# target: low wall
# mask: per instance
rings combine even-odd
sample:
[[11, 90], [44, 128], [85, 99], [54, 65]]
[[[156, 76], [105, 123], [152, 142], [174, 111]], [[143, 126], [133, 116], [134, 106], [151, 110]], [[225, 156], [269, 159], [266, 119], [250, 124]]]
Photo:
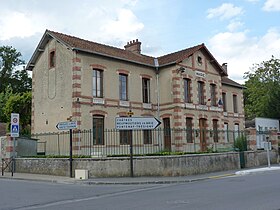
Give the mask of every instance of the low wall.
[[[134, 157], [134, 176], [179, 176], [199, 174], [220, 171], [240, 169], [239, 154], [234, 152], [230, 153], [202, 154], [193, 155], [171, 156], [141, 157]], [[92, 159], [73, 159], [73, 175], [75, 169], [85, 169], [89, 170], [89, 177], [115, 177], [130, 176], [130, 162], [129, 158], [106, 158], [96, 159], [90, 158]], [[69, 176], [69, 160], [61, 158], [60, 159], [34, 158], [16, 158], [16, 172], [45, 174], [65, 176]]]
[[[239, 153], [233, 152], [227, 153], [201, 154], [192, 155], [172, 156], [139, 157], [134, 157], [134, 176], [181, 176], [199, 174], [220, 171], [233, 170], [240, 169], [240, 164]], [[75, 169], [87, 169], [89, 172], [89, 177], [117, 177], [130, 176], [130, 159], [125, 157], [120, 158], [93, 158], [73, 159], [73, 175]], [[68, 176], [70, 175], [69, 168], [69, 159], [65, 158], [59, 158], [55, 159], [51, 158], [16, 158], [16, 172], [27, 173], [47, 174], [51, 175]], [[267, 165], [267, 155], [266, 151], [246, 151], [244, 154], [246, 167], [253, 167]], [[270, 159], [272, 164], [277, 162], [277, 151], [273, 150], [270, 153]]]
[[[248, 151], [244, 152], [245, 158], [245, 167], [247, 168], [261, 166], [266, 165], [268, 164], [267, 153], [265, 150], [259, 150], [257, 151]], [[270, 160], [271, 164], [273, 164], [277, 163], [277, 161], [278, 151], [274, 150], [270, 150], [272, 151], [269, 151], [270, 156]]]

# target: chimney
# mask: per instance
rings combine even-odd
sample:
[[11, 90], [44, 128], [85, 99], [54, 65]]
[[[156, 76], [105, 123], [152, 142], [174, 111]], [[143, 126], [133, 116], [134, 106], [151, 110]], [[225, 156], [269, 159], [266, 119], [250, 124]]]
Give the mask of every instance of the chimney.
[[226, 73], [227, 75], [227, 63], [223, 63], [222, 66], [223, 69]]
[[141, 54], [141, 42], [137, 41], [139, 40], [138, 39], [134, 40], [126, 43], [128, 44], [124, 46], [125, 50], [126, 50], [139, 54]]

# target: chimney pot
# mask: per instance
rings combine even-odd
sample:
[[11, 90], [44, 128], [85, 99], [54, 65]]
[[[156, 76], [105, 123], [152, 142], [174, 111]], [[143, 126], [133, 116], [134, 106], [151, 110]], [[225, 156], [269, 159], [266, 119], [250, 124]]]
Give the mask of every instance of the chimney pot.
[[141, 54], [141, 42], [138, 41], [138, 39], [135, 39], [137, 40], [133, 40], [126, 43], [128, 44], [124, 46], [125, 50], [139, 54]]

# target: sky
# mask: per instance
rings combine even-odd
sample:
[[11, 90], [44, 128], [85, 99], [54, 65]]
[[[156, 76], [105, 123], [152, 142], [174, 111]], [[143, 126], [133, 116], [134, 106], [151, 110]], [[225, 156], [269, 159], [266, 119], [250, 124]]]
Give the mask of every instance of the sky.
[[142, 42], [142, 53], [156, 57], [174, 52], [204, 43], [208, 49], [220, 64], [228, 62], [228, 73], [230, 78], [242, 84], [244, 83], [244, 73], [251, 70], [254, 65], [268, 60], [273, 56], [280, 59], [280, 0], [231, 0], [227, 1], [221, 0], [78, 0], [0, 0], [0, 46], [7, 45], [12, 46], [22, 53], [22, 58], [28, 62], [46, 29], [75, 36], [92, 41], [121, 48], [129, 41], [137, 39]]

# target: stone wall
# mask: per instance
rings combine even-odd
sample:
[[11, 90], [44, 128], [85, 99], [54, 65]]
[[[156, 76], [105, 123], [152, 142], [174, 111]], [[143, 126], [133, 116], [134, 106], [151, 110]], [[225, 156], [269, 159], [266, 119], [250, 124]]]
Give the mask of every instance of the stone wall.
[[[204, 154], [194, 155], [172, 156], [142, 157], [134, 157], [134, 176], [180, 176], [198, 174], [220, 171], [232, 170], [240, 168], [239, 157], [239, 153], [231, 153]], [[85, 169], [89, 170], [89, 177], [115, 177], [130, 176], [130, 162], [129, 158], [107, 158], [95, 159], [74, 159], [73, 164], [73, 170], [78, 169]], [[69, 160], [61, 158], [60, 159], [34, 158], [16, 158], [16, 172], [45, 174], [65, 176], [69, 176]]]
[[[248, 168], [252, 167], [263, 166], [268, 165], [267, 152], [264, 150], [259, 150], [257, 151], [246, 151], [244, 152], [245, 156], [245, 167]], [[277, 161], [278, 151], [274, 149], [270, 151], [269, 152], [270, 156], [270, 160], [271, 164], [273, 164], [277, 163]]]

